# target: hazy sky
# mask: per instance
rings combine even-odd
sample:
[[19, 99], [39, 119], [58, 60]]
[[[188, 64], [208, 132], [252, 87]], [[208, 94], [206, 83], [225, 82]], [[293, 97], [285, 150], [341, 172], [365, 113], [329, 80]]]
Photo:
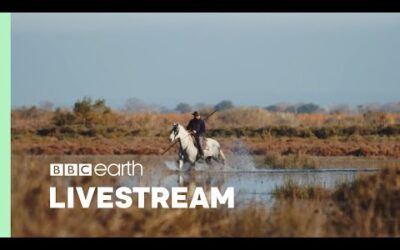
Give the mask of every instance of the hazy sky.
[[56, 104], [70, 106], [80, 97], [104, 98], [115, 107], [122, 107], [128, 97], [137, 97], [149, 103], [173, 107], [180, 102], [196, 103], [203, 102], [214, 104], [224, 99], [232, 100], [236, 105], [257, 105], [264, 106], [279, 102], [313, 102], [324, 105], [346, 103], [354, 105], [363, 103], [400, 101], [400, 14], [358, 13], [188, 13], [92, 13], [56, 13], [52, 14], [32, 13], [12, 13], [12, 106], [37, 104], [46, 100]]

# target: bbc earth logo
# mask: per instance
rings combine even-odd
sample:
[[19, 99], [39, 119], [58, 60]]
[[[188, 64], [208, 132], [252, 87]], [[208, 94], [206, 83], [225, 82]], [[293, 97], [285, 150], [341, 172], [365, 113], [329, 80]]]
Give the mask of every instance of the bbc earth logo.
[[50, 163], [50, 176], [90, 176], [94, 175], [99, 176], [110, 176], [114, 177], [121, 176], [143, 176], [143, 165], [132, 160], [125, 163], [113, 163], [109, 164], [99, 163], [95, 164], [87, 163]]

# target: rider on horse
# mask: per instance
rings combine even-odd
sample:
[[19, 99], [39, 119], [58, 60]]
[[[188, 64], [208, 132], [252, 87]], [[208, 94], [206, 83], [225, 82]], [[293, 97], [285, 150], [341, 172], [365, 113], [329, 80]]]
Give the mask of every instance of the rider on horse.
[[191, 114], [194, 116], [190, 121], [186, 129], [191, 132], [195, 139], [197, 148], [198, 148], [199, 154], [200, 155], [198, 155], [200, 159], [204, 159], [204, 153], [203, 149], [204, 141], [204, 136], [206, 129], [204, 120], [202, 119], [201, 118], [200, 114], [196, 111]]

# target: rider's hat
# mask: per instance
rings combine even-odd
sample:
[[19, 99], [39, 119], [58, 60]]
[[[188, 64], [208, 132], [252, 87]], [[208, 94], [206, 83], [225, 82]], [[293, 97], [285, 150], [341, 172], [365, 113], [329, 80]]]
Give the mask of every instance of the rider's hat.
[[196, 111], [191, 114], [194, 116], [198, 116], [200, 114]]

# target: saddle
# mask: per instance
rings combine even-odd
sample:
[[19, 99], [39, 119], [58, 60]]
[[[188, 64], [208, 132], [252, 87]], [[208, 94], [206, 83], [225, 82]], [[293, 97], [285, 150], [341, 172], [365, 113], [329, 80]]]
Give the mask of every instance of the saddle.
[[[203, 151], [206, 150], [208, 150], [208, 148], [207, 144], [208, 138], [204, 137], [203, 138]], [[195, 146], [198, 148], [197, 142], [196, 141], [193, 135], [191, 135], [192, 140]]]

